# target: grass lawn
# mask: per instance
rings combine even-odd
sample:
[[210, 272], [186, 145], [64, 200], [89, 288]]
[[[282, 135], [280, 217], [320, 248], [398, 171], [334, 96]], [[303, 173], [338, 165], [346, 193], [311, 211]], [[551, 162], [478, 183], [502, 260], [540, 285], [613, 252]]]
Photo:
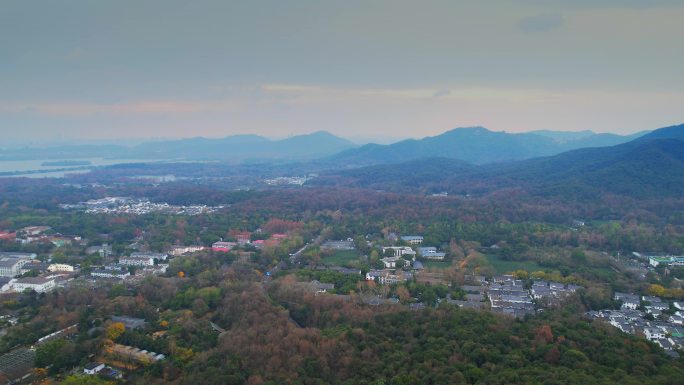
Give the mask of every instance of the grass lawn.
[[425, 269], [445, 269], [451, 267], [452, 265], [451, 261], [440, 262], [434, 261], [424, 261], [422, 263]]
[[338, 250], [332, 256], [322, 258], [322, 263], [330, 265], [335, 265], [342, 266], [351, 261], [357, 260], [360, 255], [356, 250]]
[[491, 255], [486, 255], [487, 260], [494, 268], [498, 274], [502, 274], [507, 272], [511, 272], [517, 270], [525, 270], [529, 272], [543, 270], [545, 269], [533, 261], [509, 261], [501, 259], [497, 256]]

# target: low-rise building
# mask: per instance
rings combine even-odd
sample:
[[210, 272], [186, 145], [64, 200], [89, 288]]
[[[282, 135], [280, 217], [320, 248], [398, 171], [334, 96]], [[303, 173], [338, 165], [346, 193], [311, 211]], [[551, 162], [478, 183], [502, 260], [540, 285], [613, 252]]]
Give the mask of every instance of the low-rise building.
[[335, 287], [335, 285], [331, 283], [324, 283], [320, 282], [317, 280], [313, 280], [309, 284], [313, 291], [317, 292], [318, 293], [325, 293], [329, 290], [333, 290]]
[[[392, 268], [403, 267], [403, 263], [404, 264], [409, 262], [407, 261], [406, 261], [400, 257], [386, 257], [379, 260], [384, 264], [385, 269], [386, 268]], [[401, 264], [402, 266], [398, 266]]]
[[434, 251], [436, 252], [429, 252], [422, 255], [422, 258], [430, 260], [440, 261], [444, 261], [446, 257], [446, 253], [442, 252], [438, 252]]
[[39, 293], [47, 292], [52, 290], [56, 287], [55, 280], [50, 278], [40, 277], [27, 277], [23, 278], [20, 278], [10, 281], [10, 286], [13, 291], [18, 292], [22, 292], [28, 289], [33, 290]]
[[415, 245], [422, 244], [424, 238], [421, 236], [410, 235], [408, 236], [403, 236], [402, 235], [401, 240], [408, 243], [412, 245]]
[[392, 255], [393, 256], [397, 257], [406, 256], [413, 258], [416, 256], [416, 252], [410, 247], [396, 246], [392, 246], [390, 247], [383, 247], [382, 249], [382, 253], [386, 255], [389, 251]]
[[0, 240], [7, 240], [12, 241], [16, 240], [16, 232], [0, 231]]
[[165, 261], [168, 257], [168, 254], [164, 253], [146, 252], [134, 252], [130, 254], [130, 258], [151, 258], [155, 260], [161, 261]]
[[0, 260], [0, 276], [5, 277], [13, 277], [21, 274], [21, 270], [23, 266], [29, 262], [28, 260], [16, 258], [8, 257], [2, 257]]
[[92, 269], [90, 273], [91, 277], [104, 278], [109, 278], [124, 279], [130, 275], [130, 273], [127, 269], [123, 268], [117, 266], [116, 268], [100, 268]]
[[14, 258], [28, 260], [32, 260], [37, 258], [37, 254], [33, 253], [15, 252], [0, 252], [0, 258]]
[[181, 256], [181, 255], [193, 253], [202, 251], [208, 248], [201, 246], [175, 246], [170, 250], [170, 254], [174, 256]]
[[646, 338], [652, 341], [663, 339], [665, 338], [665, 334], [663, 330], [659, 328], [653, 327], [645, 327], [643, 331]]
[[74, 267], [70, 265], [66, 264], [52, 264], [48, 266], [47, 270], [50, 272], [74, 272]]
[[212, 245], [212, 251], [217, 252], [229, 252], [236, 246], [236, 242], [228, 242], [220, 241], [213, 244]]
[[149, 256], [131, 256], [127, 257], [121, 257], [118, 262], [122, 265], [131, 266], [154, 266], [154, 258]]
[[649, 265], [656, 267], [660, 265], [671, 266], [684, 266], [684, 256], [649, 256]]
[[99, 246], [92, 246], [87, 248], [85, 253], [89, 255], [94, 254], [98, 254], [103, 257], [106, 257], [112, 255], [113, 251], [112, 246], [108, 245], [106, 243]]
[[106, 367], [103, 363], [96, 362], [92, 362], [87, 364], [84, 368], [84, 374], [93, 375], [97, 374], [99, 372]]

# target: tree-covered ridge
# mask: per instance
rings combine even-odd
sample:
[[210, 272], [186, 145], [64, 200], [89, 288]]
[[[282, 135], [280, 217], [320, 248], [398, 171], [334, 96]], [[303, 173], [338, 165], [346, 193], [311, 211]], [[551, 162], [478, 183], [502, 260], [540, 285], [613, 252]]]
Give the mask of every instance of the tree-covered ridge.
[[[195, 383], [328, 384], [528, 384], [613, 384], [676, 384], [684, 373], [684, 367], [666, 356], [656, 346], [601, 324], [580, 319], [575, 308], [552, 312], [543, 316], [521, 320], [447, 306], [438, 309], [414, 312], [390, 308], [372, 308], [327, 296], [295, 295], [280, 287], [269, 300], [257, 286], [238, 284], [241, 289], [227, 294], [217, 309], [216, 320], [228, 329], [219, 337], [216, 347], [196, 355], [176, 381], [185, 384]], [[303, 326], [293, 322], [288, 311], [271, 302], [281, 300], [290, 303], [292, 298], [299, 298], [299, 312], [303, 308], [308, 313]]]
[[[128, 373], [126, 382], [136, 384], [523, 384], [678, 384], [684, 374], [684, 360], [669, 358], [658, 346], [603, 324], [582, 318], [583, 306], [579, 299], [569, 301], [562, 309], [552, 309], [540, 315], [518, 319], [486, 312], [460, 309], [446, 304], [420, 311], [410, 311], [402, 305], [371, 306], [364, 303], [362, 290], [349, 296], [316, 295], [290, 275], [267, 282], [250, 266], [208, 268], [185, 277], [151, 277], [125, 291], [120, 287], [96, 289], [74, 288], [38, 296], [31, 305], [35, 315], [2, 341], [8, 344], [31, 342], [20, 337], [29, 333], [36, 336], [78, 322], [79, 336], [77, 340], [52, 342], [38, 348], [39, 365], [50, 367], [49, 374], [87, 363], [91, 353], [98, 357], [113, 343], [133, 346], [167, 355], [168, 359]], [[117, 313], [146, 319], [145, 330], [123, 330], [108, 319]]]
[[434, 158], [440, 154], [433, 154], [429, 157], [398, 164], [332, 171], [311, 183], [322, 185], [352, 186], [406, 192], [435, 192], [444, 191], [454, 194], [484, 194], [506, 189], [519, 189], [538, 196], [556, 196], [585, 201], [591, 201], [605, 194], [612, 194], [643, 199], [681, 196], [684, 191], [684, 125], [660, 129], [633, 141], [611, 147], [583, 148], [551, 156], [513, 162], [481, 166], [473, 166], [452, 159]]

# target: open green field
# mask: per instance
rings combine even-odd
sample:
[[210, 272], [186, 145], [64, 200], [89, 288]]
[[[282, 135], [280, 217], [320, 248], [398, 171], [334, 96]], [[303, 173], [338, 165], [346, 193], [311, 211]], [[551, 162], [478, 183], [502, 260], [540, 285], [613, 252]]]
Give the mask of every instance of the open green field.
[[529, 272], [535, 271], [544, 270], [544, 268], [533, 261], [510, 261], [504, 260], [497, 256], [491, 255], [486, 255], [487, 260], [494, 268], [498, 274], [502, 274], [507, 272], [511, 272], [517, 270], [525, 270]]
[[434, 261], [424, 261], [422, 263], [425, 269], [445, 269], [451, 267], [452, 265], [451, 261], [440, 262]]
[[357, 260], [360, 255], [356, 250], [338, 250], [332, 256], [322, 258], [321, 262], [325, 264], [342, 266], [346, 264], [351, 261]]

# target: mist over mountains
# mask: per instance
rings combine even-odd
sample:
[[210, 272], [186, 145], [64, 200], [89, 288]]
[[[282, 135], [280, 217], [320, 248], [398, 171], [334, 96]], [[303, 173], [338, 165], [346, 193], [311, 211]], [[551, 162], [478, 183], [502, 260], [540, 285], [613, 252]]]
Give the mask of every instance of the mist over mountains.
[[609, 146], [626, 142], [644, 134], [640, 133], [627, 136], [612, 134], [598, 134], [591, 131], [572, 132], [538, 131], [523, 133], [494, 132], [482, 127], [453, 129], [437, 136], [404, 140], [389, 145], [369, 144], [358, 146], [351, 141], [324, 131], [277, 140], [270, 139], [256, 135], [238, 135], [215, 139], [198, 137], [185, 139], [148, 142], [133, 146], [105, 145], [84, 145], [0, 150], [0, 160], [88, 158], [95, 157], [164, 160], [211, 160], [231, 163], [285, 161], [308, 161], [319, 159], [320, 164], [335, 168], [347, 168], [378, 164], [388, 164], [429, 157], [442, 157], [461, 160], [475, 164], [511, 161], [556, 154], [573, 149], [587, 147]]

